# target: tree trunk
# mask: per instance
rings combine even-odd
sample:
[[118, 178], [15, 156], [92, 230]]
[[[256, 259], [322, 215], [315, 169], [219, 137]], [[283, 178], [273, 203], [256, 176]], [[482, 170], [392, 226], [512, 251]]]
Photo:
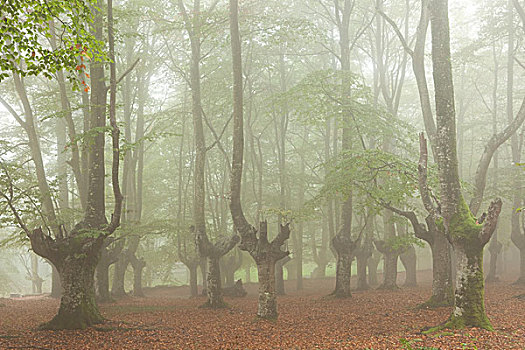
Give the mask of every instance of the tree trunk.
[[502, 244], [498, 241], [497, 236], [497, 232], [495, 232], [490, 242], [488, 249], [490, 253], [489, 270], [486, 278], [486, 282], [499, 282], [499, 277], [497, 276], [498, 260], [499, 255], [502, 249]]
[[126, 296], [126, 293], [124, 285], [125, 275], [127, 268], [128, 264], [127, 257], [123, 253], [120, 258], [115, 265], [112, 288], [111, 293], [112, 296], [118, 298]]
[[388, 252], [384, 254], [384, 262], [383, 277], [383, 281], [379, 289], [390, 290], [398, 289], [397, 282], [397, 270], [398, 254], [395, 252]]
[[63, 292], [63, 289], [61, 284], [60, 277], [56, 268], [53, 263], [49, 262], [52, 269], [52, 281], [51, 292], [50, 296], [53, 298], [60, 298]]
[[100, 302], [111, 302], [112, 300], [111, 295], [109, 291], [109, 268], [111, 264], [108, 259], [101, 258], [97, 266], [96, 271], [96, 287], [97, 297]]
[[42, 329], [84, 329], [92, 325], [104, 322], [103, 318], [98, 310], [95, 299], [94, 280], [94, 274], [98, 258], [95, 254], [79, 254], [74, 251], [69, 251], [57, 268], [64, 291], [61, 301], [58, 313], [51, 321], [41, 326]]
[[484, 297], [484, 279], [482, 267], [483, 261], [483, 247], [469, 244], [454, 242], [454, 249], [457, 259], [457, 268], [455, 302], [454, 310], [446, 326], [453, 328], [476, 327], [487, 329], [492, 329], [490, 322], [485, 314]]
[[376, 254], [375, 255], [372, 251], [372, 256], [368, 259], [367, 263], [368, 271], [368, 284], [371, 286], [376, 286], [379, 284], [378, 280], [377, 271], [380, 260], [380, 257], [376, 250]]
[[284, 265], [292, 259], [288, 256], [287, 256], [275, 263], [275, 291], [277, 295], [285, 295], [284, 274]]
[[353, 258], [351, 254], [339, 252], [336, 248], [337, 253], [336, 276], [336, 281], [335, 290], [330, 294], [338, 298], [344, 298], [351, 297], [350, 283], [351, 281], [351, 270], [352, 262]]
[[405, 287], [413, 287], [417, 286], [417, 257], [416, 252], [414, 246], [410, 246], [407, 251], [400, 255], [400, 258], [405, 268], [405, 274], [406, 276], [404, 284]]
[[188, 265], [189, 274], [190, 282], [189, 280], [190, 292], [190, 296], [193, 297], [197, 297], [198, 295], [197, 275], [197, 264], [189, 266]]
[[145, 297], [142, 287], [142, 276], [143, 270], [146, 266], [146, 262], [141, 258], [137, 258], [134, 254], [131, 258], [130, 262], [133, 269], [133, 295], [136, 297]]
[[385, 290], [394, 290], [399, 288], [397, 285], [397, 268], [398, 258], [402, 250], [394, 249], [390, 247], [383, 241], [375, 241], [375, 245], [378, 251], [383, 254], [384, 261], [383, 270], [383, 283], [377, 288]]
[[228, 305], [223, 301], [220, 270], [219, 258], [210, 256], [208, 259], [207, 287], [207, 302], [203, 306], [215, 309], [219, 308], [223, 308]]
[[520, 247], [519, 246], [520, 256], [520, 275], [517, 281], [513, 283], [516, 285], [525, 285], [525, 245]]
[[486, 219], [477, 220], [472, 213], [466, 203], [462, 194], [458, 170], [456, 131], [456, 119], [454, 93], [450, 46], [450, 35], [447, 0], [434, 0], [429, 3], [431, 15], [432, 57], [435, 97], [437, 134], [436, 143], [441, 210], [443, 228], [453, 246], [457, 261], [455, 301], [455, 308], [449, 319], [443, 327], [455, 328], [476, 327], [493, 330], [485, 313], [483, 297], [484, 293], [483, 266], [483, 247], [489, 240], [495, 229], [502, 204], [500, 199], [493, 201], [490, 205]]
[[432, 271], [433, 275], [432, 290], [432, 295], [430, 299], [421, 305], [421, 307], [428, 307], [430, 308], [446, 306], [452, 306], [454, 302], [454, 290], [452, 280], [451, 251], [449, 243], [443, 232], [437, 232], [434, 236], [433, 243], [430, 244], [432, 255]]
[[206, 264], [207, 260], [205, 259], [201, 259], [199, 263], [199, 269], [201, 273], [202, 282], [202, 286], [201, 295], [206, 296], [207, 294], [207, 266]]
[[259, 288], [258, 305], [257, 316], [266, 319], [276, 319], [278, 314], [277, 311], [277, 305], [275, 285], [275, 261], [268, 259], [257, 262], [257, 267], [259, 283]]
[[367, 282], [367, 263], [371, 255], [369, 251], [364, 247], [361, 247], [361, 250], [356, 254], [357, 268], [357, 290], [366, 290], [371, 289]]

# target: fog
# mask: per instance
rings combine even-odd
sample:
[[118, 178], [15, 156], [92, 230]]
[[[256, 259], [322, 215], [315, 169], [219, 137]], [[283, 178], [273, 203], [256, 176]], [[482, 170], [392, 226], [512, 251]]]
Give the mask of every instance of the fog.
[[[0, 348], [217, 348], [348, 348], [352, 349], [525, 348], [522, 319], [525, 279], [525, 224], [523, 220], [523, 124], [525, 120], [524, 52], [525, 3], [520, 0], [295, 0], [289, 1], [219, 0], [1, 0], [0, 15]], [[74, 329], [60, 341], [50, 330]], [[259, 322], [251, 334], [250, 322]]]

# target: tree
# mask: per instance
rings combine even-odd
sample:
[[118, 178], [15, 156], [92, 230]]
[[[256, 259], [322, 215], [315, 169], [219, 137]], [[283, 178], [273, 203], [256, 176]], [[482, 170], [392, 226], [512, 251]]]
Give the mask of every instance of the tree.
[[[90, 130], [95, 134], [92, 145], [89, 150], [88, 194], [83, 219], [69, 231], [57, 222], [47, 180], [45, 175], [39, 143], [32, 117], [31, 107], [27, 98], [24, 106], [27, 129], [36, 168], [39, 174], [39, 187], [42, 196], [46, 227], [30, 230], [19, 217], [15, 207], [10, 208], [29, 238], [34, 252], [52, 262], [58, 271], [64, 289], [58, 313], [52, 320], [41, 327], [49, 329], [73, 329], [84, 328], [103, 321], [95, 300], [94, 274], [105, 239], [112, 234], [119, 225], [120, 219], [122, 198], [119, 185], [119, 130], [117, 126], [115, 113], [116, 101], [116, 78], [115, 73], [112, 1], [108, 0], [108, 33], [110, 68], [110, 102], [109, 115], [112, 140], [113, 157], [111, 177], [115, 204], [110, 223], [105, 217], [104, 153], [106, 122], [106, 102], [107, 89], [103, 80], [104, 74], [103, 62], [93, 62], [91, 67], [92, 81], [92, 104], [90, 120]], [[102, 40], [103, 28], [102, 14], [94, 9], [94, 37], [98, 40]], [[25, 96], [22, 78], [15, 73], [14, 78], [20, 96]]]
[[233, 88], [233, 114], [234, 118], [233, 135], [233, 155], [232, 159], [230, 209], [235, 228], [239, 234], [241, 239], [239, 248], [248, 252], [256, 262], [259, 279], [259, 295], [257, 316], [263, 318], [276, 318], [278, 314], [275, 289], [275, 263], [290, 253], [286, 251], [282, 251], [281, 247], [289, 237], [290, 233], [289, 224], [279, 224], [279, 232], [272, 242], [268, 240], [267, 222], [261, 222], [258, 230], [245, 219], [240, 198], [243, 166], [244, 135], [243, 128], [243, 92], [242, 73], [241, 44], [238, 21], [238, 0], [230, 0], [230, 27], [232, 54], [233, 74], [234, 83]]
[[484, 302], [483, 249], [488, 242], [495, 229], [502, 204], [500, 199], [494, 200], [489, 207], [488, 214], [482, 218], [476, 219], [466, 203], [461, 191], [461, 186], [459, 177], [456, 144], [455, 106], [450, 47], [450, 36], [448, 16], [448, 0], [434, 0], [429, 3], [432, 44], [432, 56], [436, 111], [436, 161], [438, 165], [438, 173], [440, 189], [441, 217], [439, 224], [443, 226], [446, 235], [454, 248], [457, 271], [454, 309], [449, 319], [444, 326], [452, 328], [477, 327], [488, 329], [493, 329], [485, 313]]
[[[201, 75], [200, 71], [203, 18], [201, 16], [200, 1], [194, 1], [191, 19], [182, 1], [179, 0], [179, 9], [183, 16], [184, 24], [190, 39], [191, 45], [190, 85], [192, 94], [192, 108], [194, 139], [195, 145], [193, 218], [196, 243], [200, 256], [208, 259], [207, 292], [208, 299], [206, 305], [212, 308], [220, 308], [225, 306], [222, 296], [219, 258], [228, 253], [237, 243], [240, 238], [236, 235], [218, 240], [215, 244], [211, 243], [206, 232], [205, 207], [205, 176], [206, 154], [207, 150], [204, 131], [203, 110], [201, 99]], [[218, 2], [214, 2], [208, 12], [212, 11]]]

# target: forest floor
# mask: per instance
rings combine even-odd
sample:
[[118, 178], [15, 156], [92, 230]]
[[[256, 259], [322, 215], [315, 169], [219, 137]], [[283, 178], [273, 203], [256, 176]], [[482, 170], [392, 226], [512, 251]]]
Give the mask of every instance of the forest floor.
[[214, 310], [199, 308], [206, 298], [188, 298], [188, 287], [160, 287], [146, 290], [147, 298], [129, 297], [110, 304], [101, 304], [101, 310], [107, 320], [104, 324], [81, 331], [37, 331], [38, 325], [52, 318], [58, 307], [58, 301], [45, 297], [0, 299], [0, 349], [413, 349], [525, 349], [525, 301], [515, 298], [525, 290], [505, 282], [489, 284], [486, 290], [486, 309], [496, 331], [492, 332], [478, 329], [459, 331], [443, 331], [429, 335], [421, 334], [422, 329], [445, 322], [451, 308], [415, 309], [430, 296], [430, 283], [424, 275], [420, 287], [404, 288], [394, 291], [355, 291], [352, 298], [342, 300], [326, 298], [335, 282], [330, 278], [313, 280], [305, 278], [303, 291], [295, 291], [295, 281], [287, 281], [287, 295], [278, 298], [279, 316], [278, 321], [265, 321], [254, 318], [257, 302], [257, 284], [246, 285], [249, 294], [246, 298], [226, 299], [231, 308], [223, 310]]

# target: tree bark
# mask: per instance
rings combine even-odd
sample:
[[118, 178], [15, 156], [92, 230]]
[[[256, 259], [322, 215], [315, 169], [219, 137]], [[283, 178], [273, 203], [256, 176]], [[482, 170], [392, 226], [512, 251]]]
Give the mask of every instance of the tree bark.
[[133, 269], [133, 295], [136, 297], [145, 297], [142, 287], [142, 274], [143, 270], [146, 266], [145, 260], [141, 258], [137, 258], [134, 254], [130, 259], [130, 263]]
[[430, 299], [421, 306], [430, 307], [449, 306], [454, 304], [453, 296], [454, 290], [452, 281], [451, 258], [451, 252], [450, 245], [443, 232], [435, 234], [431, 245], [433, 274], [432, 291], [432, 295]]
[[497, 274], [498, 264], [498, 258], [503, 246], [497, 239], [497, 232], [495, 232], [490, 242], [488, 249], [490, 253], [489, 268], [486, 279], [486, 282], [498, 282], [499, 278]]
[[437, 134], [436, 144], [441, 206], [444, 230], [453, 245], [457, 260], [457, 271], [455, 301], [455, 309], [444, 327], [456, 328], [471, 327], [492, 328], [485, 313], [483, 298], [484, 284], [482, 268], [483, 252], [483, 247], [489, 240], [496, 226], [502, 203], [499, 199], [491, 203], [487, 217], [484, 224], [480, 224], [473, 215], [462, 196], [458, 170], [455, 117], [454, 94], [450, 48], [450, 37], [447, 0], [434, 0], [430, 3], [432, 42], [432, 55], [436, 110]]
[[189, 272], [189, 276], [190, 282], [189, 280], [190, 292], [190, 296], [193, 297], [197, 297], [198, 295], [197, 274], [197, 264], [194, 264], [189, 266], [186, 264], [188, 268]]
[[417, 286], [417, 257], [416, 252], [414, 246], [410, 246], [405, 252], [400, 255], [400, 258], [404, 266], [405, 270], [405, 278], [404, 287], [413, 287]]
[[104, 302], [112, 302], [111, 294], [109, 290], [109, 267], [118, 261], [118, 258], [123, 248], [123, 241], [119, 241], [110, 248], [109, 246], [112, 242], [112, 238], [108, 238], [104, 244], [104, 246], [101, 251], [101, 256], [98, 263], [96, 270], [96, 287], [97, 297], [99, 301]]
[[60, 277], [56, 268], [53, 263], [49, 262], [52, 269], [52, 279], [51, 292], [50, 296], [53, 298], [60, 298], [63, 292], [63, 289], [60, 281]]

